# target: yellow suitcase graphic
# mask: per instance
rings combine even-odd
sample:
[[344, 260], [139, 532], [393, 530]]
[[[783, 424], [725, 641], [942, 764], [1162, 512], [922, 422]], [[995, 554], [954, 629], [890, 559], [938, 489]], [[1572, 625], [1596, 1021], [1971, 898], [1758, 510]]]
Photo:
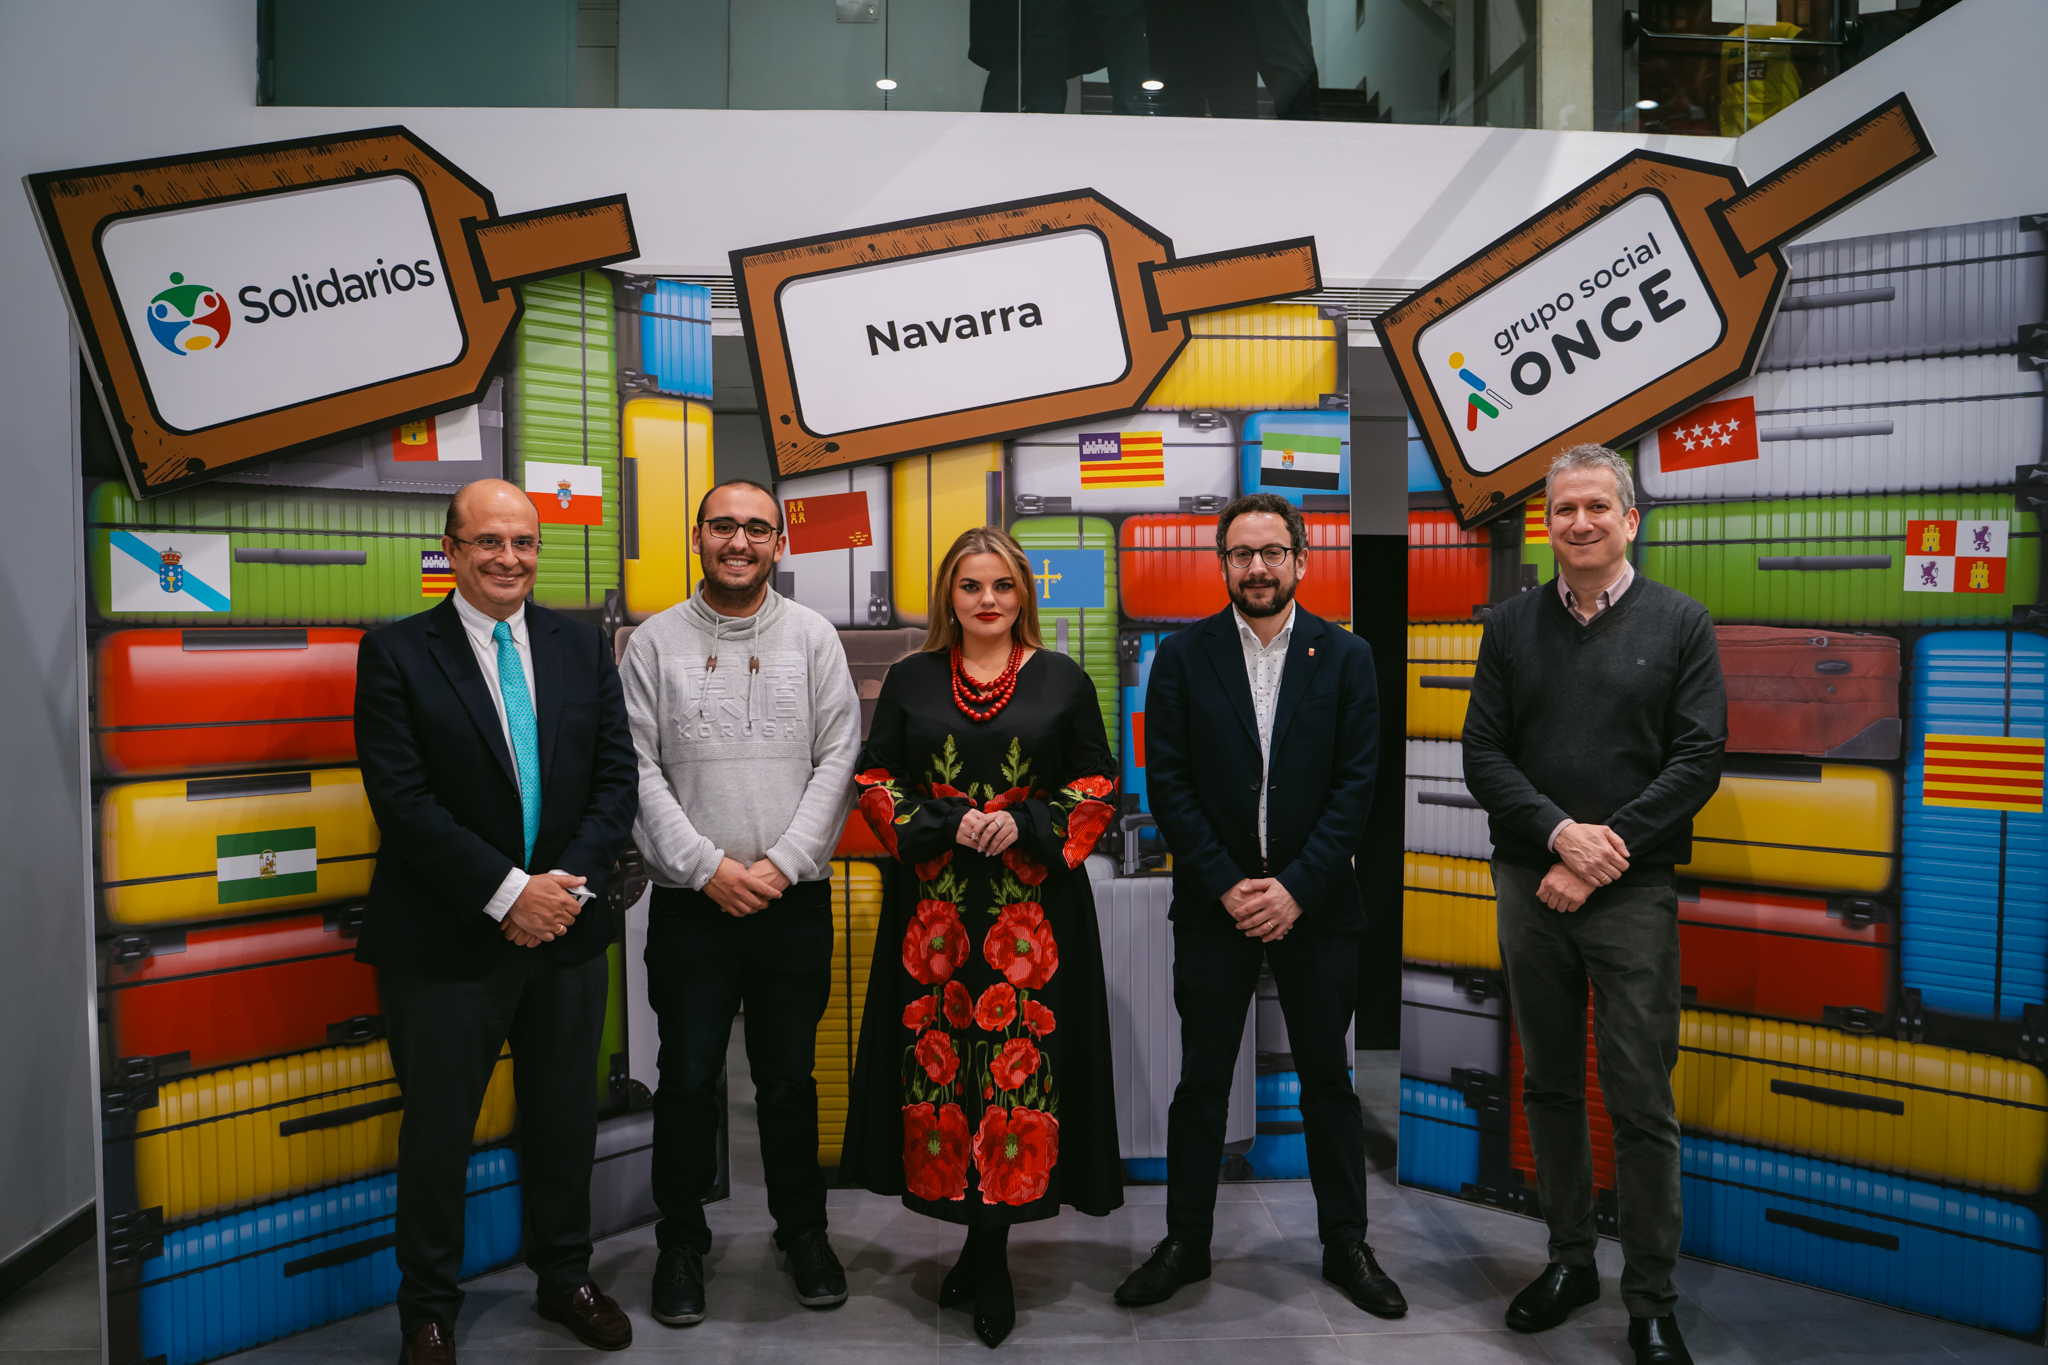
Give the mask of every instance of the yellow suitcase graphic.
[[961, 532], [978, 525], [1003, 525], [1003, 448], [1001, 442], [987, 442], [905, 458], [891, 463], [892, 594], [897, 618], [906, 625], [927, 625], [931, 576]]
[[1188, 319], [1190, 337], [1184, 349], [1148, 398], [1144, 407], [1156, 410], [1218, 410], [1313, 409], [1321, 407], [1324, 395], [1348, 394], [1346, 314], [1341, 307], [1285, 303], [1274, 303], [1194, 316]]
[[876, 936], [879, 928], [883, 890], [883, 869], [874, 862], [846, 860], [833, 864], [832, 899], [835, 934], [828, 1006], [818, 1028], [814, 1074], [819, 1093], [819, 1164], [833, 1168], [839, 1164], [847, 1120], [852, 1077]]
[[107, 788], [99, 807], [99, 891], [105, 920], [117, 925], [145, 925], [235, 917], [328, 905], [367, 894], [379, 840], [357, 768], [334, 769], [122, 784]]
[[1456, 968], [1500, 969], [1495, 890], [1487, 861], [1404, 851], [1402, 959], [1406, 961]]
[[1411, 738], [1461, 740], [1482, 631], [1480, 624], [1410, 625], [1407, 630], [1406, 711], [1406, 735]]
[[[136, 1111], [133, 1142], [138, 1208], [160, 1208], [165, 1225], [225, 1212], [393, 1169], [396, 1163], [402, 1104], [384, 1039], [368, 1043], [331, 1048], [160, 1082], [151, 1104]], [[504, 1139], [514, 1121], [513, 1065], [508, 1048], [501, 1054], [480, 1110], [473, 1141], [480, 1146]]]
[[624, 403], [620, 520], [623, 540], [623, 591], [628, 618], [637, 623], [690, 597], [701, 574], [701, 562], [689, 543], [698, 503], [714, 484], [712, 408], [707, 403], [659, 397], [639, 397]]
[[1899, 805], [1895, 779], [1888, 770], [1842, 764], [1783, 764], [1723, 773], [1718, 790], [1693, 821], [1693, 862], [1676, 870], [1684, 877], [1811, 890], [1876, 894], [1892, 883], [1897, 857], [1897, 813]]
[[1927, 1179], [2025, 1196], [2039, 1190], [2048, 1153], [2048, 1080], [2036, 1066], [1982, 1054], [1751, 1017], [1687, 1010], [1681, 1016], [1680, 1058], [1672, 1077], [1679, 1122], [1688, 1130]]

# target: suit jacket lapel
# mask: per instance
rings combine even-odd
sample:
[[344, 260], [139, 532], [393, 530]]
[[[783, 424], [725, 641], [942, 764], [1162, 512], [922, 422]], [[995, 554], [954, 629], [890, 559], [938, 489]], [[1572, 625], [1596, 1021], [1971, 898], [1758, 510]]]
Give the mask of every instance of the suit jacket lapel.
[[517, 786], [516, 772], [504, 735], [504, 727], [451, 596], [434, 609], [431, 620], [431, 652], [498, 761], [507, 779]]
[[526, 615], [535, 679], [535, 701], [542, 786], [546, 790], [552, 764], [552, 753], [559, 728], [560, 711], [563, 698], [561, 642], [559, 636], [559, 623], [550, 615], [542, 616], [529, 604]]
[[1234, 702], [1236, 710], [1255, 746], [1257, 742], [1257, 723], [1241, 641], [1238, 634], [1233, 609], [1227, 607], [1223, 612], [1209, 619], [1206, 629], [1209, 656], [1225, 692]]
[[1321, 620], [1310, 615], [1297, 605], [1280, 690], [1275, 709], [1272, 750], [1277, 754], [1292, 716], [1304, 696], [1327, 650], [1319, 648], [1327, 628]]

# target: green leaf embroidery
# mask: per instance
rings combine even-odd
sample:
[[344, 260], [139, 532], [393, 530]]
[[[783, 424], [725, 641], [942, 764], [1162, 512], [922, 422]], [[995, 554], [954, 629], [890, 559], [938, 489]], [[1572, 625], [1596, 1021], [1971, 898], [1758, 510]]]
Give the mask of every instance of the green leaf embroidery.
[[1002, 772], [1010, 787], [1029, 786], [1031, 763], [1022, 753], [1020, 738], [1013, 737], [1007, 752]]
[[945, 740], [940, 754], [933, 756], [929, 770], [933, 784], [956, 785], [955, 780], [963, 770], [964, 763], [960, 756], [954, 738], [949, 734]]

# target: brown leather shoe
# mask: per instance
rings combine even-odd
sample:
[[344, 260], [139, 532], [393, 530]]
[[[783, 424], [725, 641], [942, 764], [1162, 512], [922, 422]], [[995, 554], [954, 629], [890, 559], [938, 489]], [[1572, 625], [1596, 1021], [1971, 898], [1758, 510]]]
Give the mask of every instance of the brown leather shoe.
[[456, 1351], [451, 1330], [438, 1322], [429, 1321], [403, 1337], [398, 1365], [456, 1365]]
[[632, 1344], [632, 1329], [629, 1319], [613, 1300], [589, 1282], [562, 1298], [538, 1297], [536, 1308], [542, 1317], [565, 1325], [584, 1345], [601, 1350], [623, 1350]]

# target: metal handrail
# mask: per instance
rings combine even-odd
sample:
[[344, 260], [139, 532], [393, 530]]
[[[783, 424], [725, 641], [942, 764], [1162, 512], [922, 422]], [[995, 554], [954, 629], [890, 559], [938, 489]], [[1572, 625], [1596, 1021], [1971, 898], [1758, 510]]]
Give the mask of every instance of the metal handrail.
[[1740, 35], [1713, 35], [1682, 33], [1664, 33], [1639, 28], [1637, 37], [1664, 40], [1710, 42], [1719, 44], [1816, 46], [1837, 48], [1858, 45], [1852, 40], [1824, 40], [1745, 37]]

